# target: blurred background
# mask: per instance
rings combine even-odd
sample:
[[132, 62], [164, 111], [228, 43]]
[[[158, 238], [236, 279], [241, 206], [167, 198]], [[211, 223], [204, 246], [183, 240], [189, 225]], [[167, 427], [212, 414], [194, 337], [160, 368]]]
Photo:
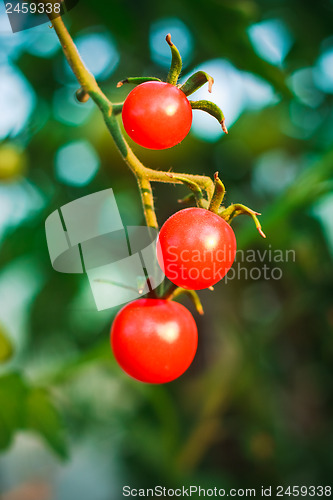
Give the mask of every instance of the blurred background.
[[[122, 102], [130, 89], [125, 86], [117, 90], [116, 83], [127, 76], [157, 76], [165, 80], [171, 58], [164, 37], [169, 31], [184, 58], [183, 78], [201, 68], [216, 79], [211, 96], [205, 87], [194, 96], [215, 101], [224, 111], [230, 135], [225, 136], [213, 118], [196, 110], [191, 132], [181, 145], [163, 152], [149, 151], [132, 144], [141, 161], [152, 168], [211, 175], [218, 170], [227, 188], [227, 204], [239, 201], [264, 214], [260, 219], [268, 239], [261, 239], [249, 217], [238, 218], [233, 224], [239, 249], [255, 251], [256, 259], [239, 258], [234, 265], [235, 275], [217, 285], [214, 292], [199, 292], [206, 314], [199, 318], [186, 298], [182, 302], [193, 312], [199, 327], [199, 348], [192, 366], [180, 379], [163, 386], [144, 385], [129, 378], [118, 368], [109, 347], [109, 328], [117, 309], [97, 312], [86, 276], [55, 273], [51, 266], [46, 245], [44, 222], [49, 214], [67, 202], [112, 186], [125, 225], [143, 224], [143, 216], [135, 180], [121, 160], [93, 103], [79, 104], [72, 98], [78, 85], [66, 64], [54, 31], [46, 24], [12, 35], [2, 2], [0, 8], [0, 495], [1, 500], [120, 500], [123, 485], [139, 488], [161, 485], [171, 488], [193, 484], [209, 488], [245, 488], [275, 485], [329, 485], [332, 478], [333, 457], [332, 396], [333, 319], [332, 280], [333, 216], [333, 2], [329, 0], [194, 0], [81, 2], [64, 18], [83, 58], [112, 102]], [[181, 207], [176, 201], [187, 193], [185, 187], [154, 184], [157, 214], [160, 223]]]

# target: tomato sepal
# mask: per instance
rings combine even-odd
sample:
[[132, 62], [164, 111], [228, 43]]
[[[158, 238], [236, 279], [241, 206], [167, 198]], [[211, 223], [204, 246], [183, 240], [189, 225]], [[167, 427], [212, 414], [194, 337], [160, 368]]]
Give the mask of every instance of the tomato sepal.
[[223, 209], [219, 211], [219, 215], [228, 223], [231, 224], [232, 220], [236, 217], [243, 214], [250, 216], [252, 218], [259, 233], [264, 239], [266, 236], [262, 229], [261, 225], [257, 217], [260, 213], [253, 210], [246, 206], [242, 204], [233, 204], [228, 207]]
[[146, 82], [155, 81], [161, 82], [162, 80], [158, 79], [160, 78], [152, 77], [129, 77], [127, 78], [122, 80], [117, 83], [117, 88], [123, 87], [122, 86], [125, 84], [130, 84], [139, 85]]
[[191, 180], [187, 178], [172, 174], [169, 174], [170, 177], [181, 182], [187, 186], [192, 192], [197, 206], [200, 208], [206, 208], [204, 203], [205, 201], [203, 197], [202, 191], [198, 184]]
[[179, 52], [177, 48], [173, 43], [171, 40], [171, 34], [169, 33], [166, 37], [166, 41], [168, 44], [170, 48], [172, 56], [171, 66], [167, 77], [166, 82], [172, 85], [177, 85], [178, 79], [180, 75], [182, 68], [182, 60]]
[[214, 175], [214, 191], [213, 196], [210, 202], [209, 209], [211, 211], [214, 213], [218, 213], [218, 211], [222, 203], [225, 193], [225, 187], [221, 180], [219, 179], [219, 175], [217, 171]]
[[208, 82], [208, 92], [212, 93], [212, 87], [214, 83], [214, 79], [207, 73], [203, 71], [198, 71], [189, 77], [184, 84], [179, 87], [185, 94], [187, 97], [193, 93], [203, 86], [204, 84]]
[[225, 118], [223, 113], [221, 109], [214, 103], [210, 101], [204, 100], [193, 101], [189, 100], [190, 103], [193, 110], [194, 109], [201, 110], [206, 112], [212, 116], [217, 119], [221, 126], [224, 133], [228, 135], [228, 130], [225, 124]]

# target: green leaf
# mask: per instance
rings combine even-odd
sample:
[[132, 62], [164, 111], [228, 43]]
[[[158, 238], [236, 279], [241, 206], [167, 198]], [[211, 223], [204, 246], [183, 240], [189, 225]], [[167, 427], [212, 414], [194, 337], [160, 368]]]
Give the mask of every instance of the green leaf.
[[11, 358], [14, 352], [13, 347], [10, 341], [0, 326], [0, 363], [5, 362]]
[[21, 428], [24, 421], [25, 405], [25, 401], [27, 389], [21, 377], [17, 374], [11, 374], [0, 377], [0, 449], [4, 449], [8, 447], [10, 443], [14, 433], [17, 429]]
[[36, 431], [43, 436], [52, 449], [64, 460], [68, 457], [67, 445], [64, 436], [64, 427], [61, 418], [48, 393], [44, 389], [38, 388], [32, 388], [27, 396], [26, 409], [26, 427]]

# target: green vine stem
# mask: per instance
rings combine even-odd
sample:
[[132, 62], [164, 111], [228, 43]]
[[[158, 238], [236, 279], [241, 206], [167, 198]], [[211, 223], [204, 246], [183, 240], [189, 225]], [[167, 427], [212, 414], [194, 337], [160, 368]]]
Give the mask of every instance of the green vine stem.
[[123, 108], [123, 103], [114, 103], [116, 104], [112, 104], [112, 111], [113, 115], [117, 115], [121, 113]]
[[[65, 56], [72, 70], [78, 81], [83, 92], [89, 95], [99, 108], [102, 113], [105, 123], [121, 155], [128, 166], [136, 177], [140, 191], [147, 226], [159, 229], [155, 212], [151, 182], [176, 183], [180, 184], [183, 182], [170, 177], [170, 172], [158, 171], [144, 166], [141, 162], [135, 155], [127, 143], [122, 133], [116, 116], [120, 111], [119, 104], [114, 104], [110, 102], [97, 83], [94, 77], [85, 66], [75, 45], [60, 15], [51, 21], [54, 29], [59, 39]], [[182, 173], [180, 174], [175, 174], [196, 183], [199, 187], [207, 193], [208, 201], [213, 196], [214, 186], [212, 179], [207, 176]], [[176, 59], [176, 49], [173, 43], [171, 47], [174, 61]], [[179, 66], [172, 69], [176, 74], [179, 69]]]

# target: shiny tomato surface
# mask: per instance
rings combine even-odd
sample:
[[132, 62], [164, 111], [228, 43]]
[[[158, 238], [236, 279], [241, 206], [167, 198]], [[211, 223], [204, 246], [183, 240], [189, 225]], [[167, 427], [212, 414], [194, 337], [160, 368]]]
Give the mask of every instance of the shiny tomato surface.
[[121, 368], [130, 376], [140, 381], [148, 383], [163, 383], [172, 381], [184, 373], [190, 365], [196, 353], [198, 338], [196, 324], [192, 315], [183, 305], [168, 300], [158, 299], [140, 299], [128, 304], [119, 311], [113, 322], [111, 330], [111, 344], [114, 355]]
[[234, 233], [229, 224], [218, 215], [208, 210], [194, 207], [182, 210], [172, 215], [164, 224], [160, 230], [157, 247], [157, 256], [161, 267], [165, 274], [174, 284], [187, 289], [197, 290], [206, 288], [215, 284], [223, 278], [233, 264], [236, 253], [236, 241]]
[[178, 88], [170, 84], [162, 82], [146, 82], [139, 85], [130, 92], [124, 103], [122, 113], [122, 117], [125, 130], [132, 140], [143, 147], [157, 150], [169, 148], [175, 146], [185, 138], [191, 128], [192, 120], [192, 108], [185, 94]]

